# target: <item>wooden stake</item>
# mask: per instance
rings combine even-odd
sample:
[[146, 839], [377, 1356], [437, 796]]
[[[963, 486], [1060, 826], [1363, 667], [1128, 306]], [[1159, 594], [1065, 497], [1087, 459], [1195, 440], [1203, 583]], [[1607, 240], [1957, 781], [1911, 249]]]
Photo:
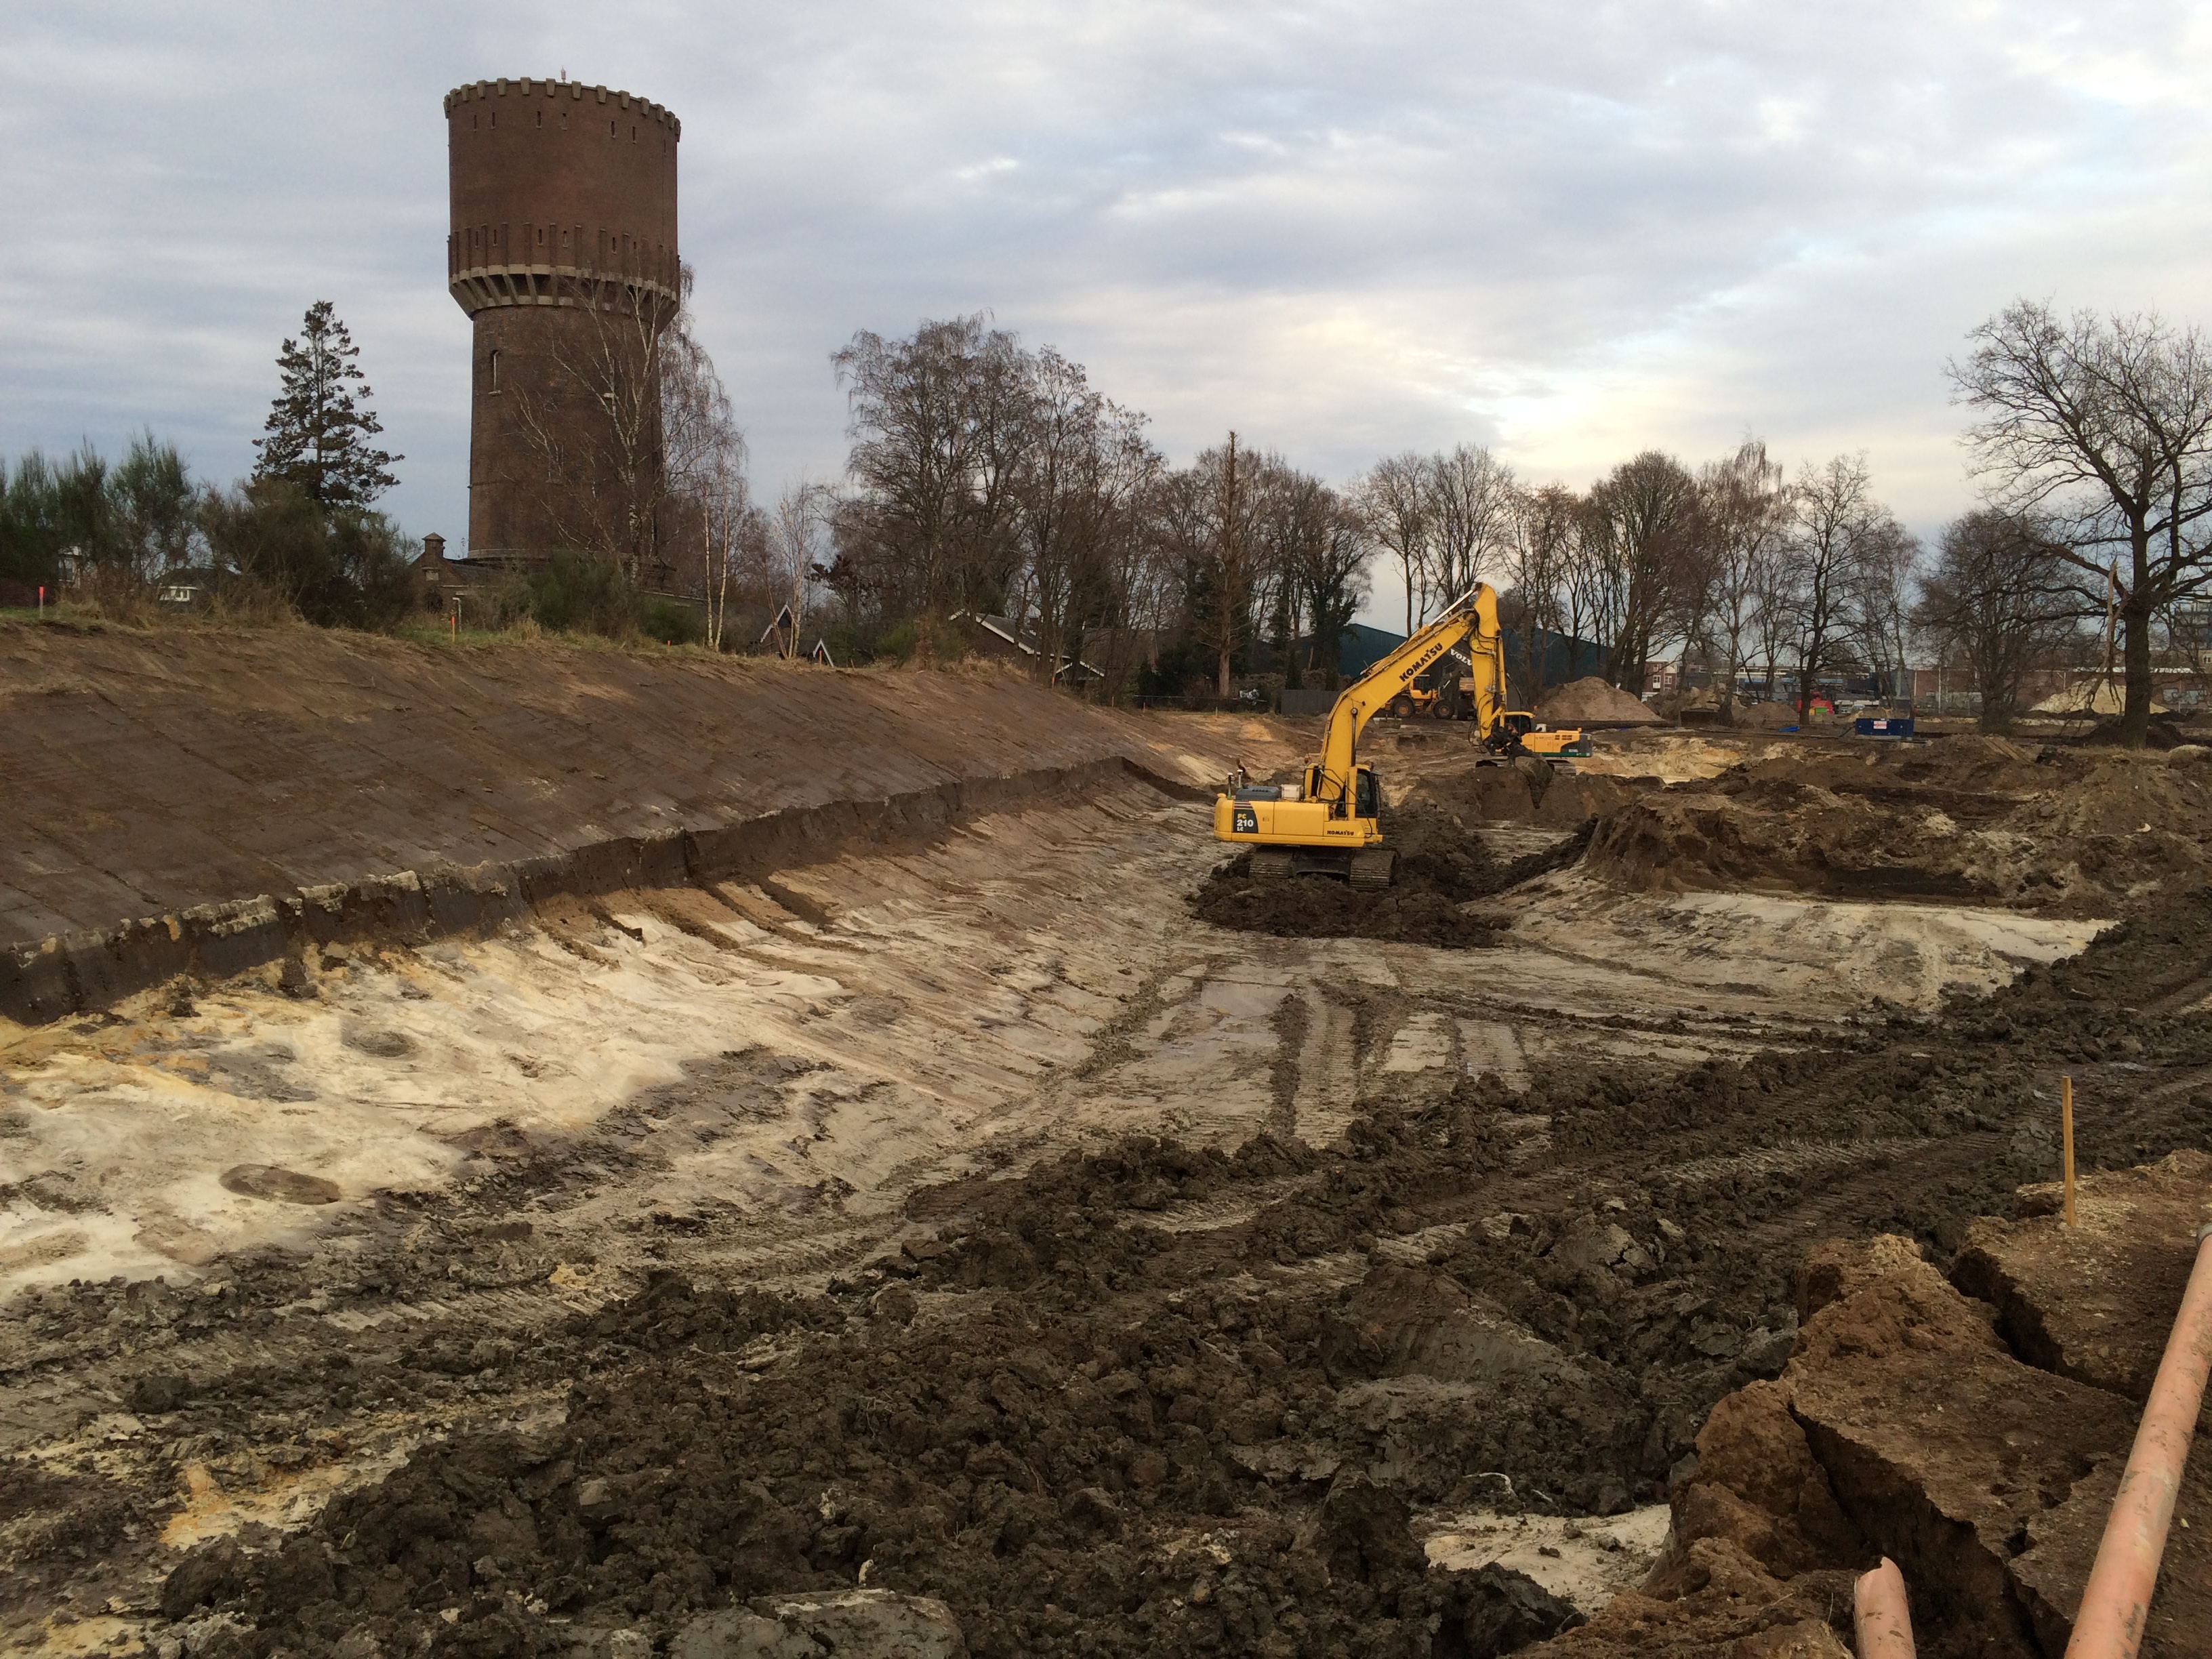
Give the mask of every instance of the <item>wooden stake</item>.
[[2070, 1075], [2061, 1079], [2062, 1142], [2063, 1196], [2063, 1220], [2067, 1226], [2078, 1225], [2075, 1194], [2073, 1087]]

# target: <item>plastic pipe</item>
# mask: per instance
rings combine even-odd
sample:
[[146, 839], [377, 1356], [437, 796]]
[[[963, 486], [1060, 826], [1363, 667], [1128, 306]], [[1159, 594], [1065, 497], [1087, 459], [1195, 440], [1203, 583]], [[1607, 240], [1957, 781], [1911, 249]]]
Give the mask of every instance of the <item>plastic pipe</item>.
[[1859, 1577], [1855, 1586], [1854, 1609], [1856, 1638], [1859, 1659], [1915, 1659], [1916, 1649], [1911, 1625], [1907, 1596], [1902, 1573], [1893, 1561], [1885, 1556], [1878, 1567]]
[[2197, 1260], [2142, 1419], [2066, 1650], [2067, 1659], [2135, 1659], [2143, 1638], [2148, 1613], [2212, 1359], [2212, 1226], [2200, 1231]]

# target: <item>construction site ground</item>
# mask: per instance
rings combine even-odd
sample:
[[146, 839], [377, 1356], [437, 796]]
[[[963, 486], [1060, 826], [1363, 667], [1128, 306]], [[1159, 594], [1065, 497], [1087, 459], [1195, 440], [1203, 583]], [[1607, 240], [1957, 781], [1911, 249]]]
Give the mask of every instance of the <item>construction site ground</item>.
[[[2189, 1249], [2212, 1141], [2212, 904], [2203, 884], [2212, 766], [2189, 747], [2147, 756], [1955, 736], [1909, 747], [1715, 731], [1608, 733], [1575, 769], [1482, 764], [1463, 727], [1378, 722], [1366, 744], [1446, 911], [1305, 933], [1207, 907], [1243, 879], [1207, 833], [1211, 785], [1233, 766], [1289, 776], [1317, 722], [1105, 712], [996, 676], [857, 673], [535, 645], [447, 651], [325, 635], [0, 629], [0, 883], [14, 1012], [0, 1043], [0, 1648], [62, 1655], [1363, 1654], [1840, 1652], [1850, 1572], [1885, 1549], [1905, 1565], [1928, 1653], [2055, 1654]], [[2073, 1076], [2103, 1255], [2060, 1237], [2033, 1186], [2056, 1175], [2059, 1076]], [[2212, 1589], [2212, 1562], [2180, 1534], [2148, 1653], [2207, 1652], [2174, 1609]], [[1947, 1439], [1946, 1401], [2039, 1401], [2002, 1430]]]

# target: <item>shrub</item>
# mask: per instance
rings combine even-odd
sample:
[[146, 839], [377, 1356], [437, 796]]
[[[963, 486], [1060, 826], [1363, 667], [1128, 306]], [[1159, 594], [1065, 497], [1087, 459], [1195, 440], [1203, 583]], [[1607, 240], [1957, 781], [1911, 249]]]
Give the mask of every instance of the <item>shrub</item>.
[[638, 616], [637, 600], [615, 562], [582, 554], [565, 551], [555, 554], [548, 564], [528, 576], [532, 613], [541, 626], [552, 630], [581, 631], [617, 638], [635, 629]]

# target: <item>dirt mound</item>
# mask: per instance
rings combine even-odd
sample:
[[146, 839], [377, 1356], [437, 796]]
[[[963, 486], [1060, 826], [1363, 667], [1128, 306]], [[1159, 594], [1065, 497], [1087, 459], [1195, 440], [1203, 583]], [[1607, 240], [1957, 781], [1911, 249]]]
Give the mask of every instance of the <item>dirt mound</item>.
[[1736, 705], [1731, 723], [1736, 726], [1770, 729], [1796, 726], [1800, 723], [1797, 711], [1794, 705], [1774, 702]]
[[[2124, 686], [2118, 678], [2098, 676], [2085, 678], [2036, 702], [2028, 712], [2037, 715], [2093, 716], [2106, 717], [2120, 715], [2124, 705]], [[2163, 714], [2168, 708], [2162, 697], [2154, 692], [2151, 706], [2154, 713]]]
[[1665, 725], [1664, 718], [1633, 696], [1594, 675], [1577, 680], [1546, 693], [1536, 711], [1542, 720], [1550, 725], [1628, 726]]
[[[2176, 721], [2155, 713], [2146, 726], [2142, 746], [2154, 750], [2167, 750], [2179, 746], [2189, 741]], [[2087, 744], [2102, 746], [2119, 746], [2126, 742], [2123, 721], [2117, 717], [2102, 719], [2081, 741]]]
[[1733, 768], [1711, 781], [1660, 789], [1604, 814], [1594, 836], [1586, 867], [1641, 891], [1745, 889], [1860, 898], [1913, 898], [2010, 906], [2073, 915], [2109, 915], [2212, 868], [2212, 780], [2202, 767], [2118, 760], [2096, 764], [2063, 750], [2038, 756], [2003, 739], [1958, 737], [1923, 750], [1822, 744]]
[[1480, 765], [1420, 775], [1397, 798], [1404, 807], [1427, 806], [1471, 824], [1503, 823], [1528, 823], [1540, 828], [1574, 831], [1591, 819], [1634, 798], [1642, 787], [1657, 787], [1656, 780], [1627, 780], [1568, 771], [1540, 760], [1524, 758], [1508, 765]]
[[1775, 784], [1736, 796], [1701, 786], [1667, 790], [1608, 814], [1596, 828], [1585, 867], [1620, 884], [1640, 890], [1670, 891], [1734, 890], [1815, 893], [1839, 897], [1936, 899], [1963, 902], [1995, 902], [2002, 896], [1994, 882], [1948, 837], [1871, 803], [1796, 784]]
[[[319, 629], [107, 629], [90, 635], [0, 620], [0, 774], [9, 787], [0, 827], [0, 1008], [24, 1023], [47, 1021], [191, 971], [225, 974], [342, 935], [499, 926], [520, 893], [601, 891], [611, 876], [666, 883], [781, 848], [793, 863], [804, 843], [915, 836], [995, 796], [1128, 763], [1190, 787], [1243, 759], [1263, 766], [1289, 757], [1279, 728], [1260, 718], [1127, 714], [1054, 696], [1023, 679], [937, 672], [838, 672], [697, 652], [594, 648], [551, 641], [439, 647]], [[179, 738], [178, 710], [189, 709], [190, 741]]]
[[1357, 891], [1340, 878], [1320, 875], [1265, 880], [1253, 878], [1250, 853], [1242, 853], [1218, 867], [1192, 897], [1193, 913], [1214, 926], [1294, 937], [1358, 937], [1459, 948], [1480, 947], [1495, 943], [1498, 921], [1467, 911], [1463, 906], [1577, 860], [1589, 842], [1588, 825], [1556, 848], [1502, 863], [1448, 814], [1415, 804], [1390, 810], [1383, 823], [1387, 841], [1398, 853], [1391, 885], [1380, 892]]

